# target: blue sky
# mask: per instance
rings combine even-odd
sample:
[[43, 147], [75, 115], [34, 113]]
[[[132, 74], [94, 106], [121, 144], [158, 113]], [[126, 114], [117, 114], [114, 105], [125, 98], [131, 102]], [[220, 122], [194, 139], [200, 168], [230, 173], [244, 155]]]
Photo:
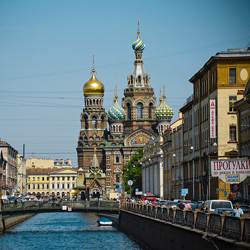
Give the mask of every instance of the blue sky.
[[10, 144], [22, 154], [23, 143], [26, 147], [26, 157], [71, 159], [74, 167], [77, 165], [76, 147], [80, 130], [80, 113], [84, 107], [82, 89], [85, 82], [89, 80], [92, 67], [92, 56], [95, 55], [95, 66], [98, 78], [105, 86], [104, 106], [107, 112], [112, 105], [116, 83], [118, 87], [119, 102], [123, 96], [123, 91], [127, 86], [127, 75], [132, 72], [135, 58], [131, 45], [137, 39], [137, 22], [140, 21], [141, 38], [146, 46], [143, 55], [144, 66], [146, 71], [151, 77], [151, 86], [155, 91], [155, 95], [158, 101], [160, 88], [165, 85], [168, 105], [173, 108], [175, 113], [172, 122], [178, 119], [178, 112], [186, 100], [192, 93], [192, 84], [188, 81], [206, 62], [209, 58], [218, 52], [233, 48], [242, 48], [250, 46], [250, 1], [213, 0], [205, 1], [200, 0], [154, 1], [145, 0], [131, 1], [111, 1], [49, 0], [23, 1], [0, 0], [0, 84], [1, 88], [0, 109], [0, 138]]

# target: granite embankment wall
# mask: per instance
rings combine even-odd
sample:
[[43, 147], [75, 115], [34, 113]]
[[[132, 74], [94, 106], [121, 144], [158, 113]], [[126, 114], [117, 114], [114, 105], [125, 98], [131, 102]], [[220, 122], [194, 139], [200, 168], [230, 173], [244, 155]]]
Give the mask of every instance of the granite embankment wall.
[[4, 216], [4, 218], [1, 214], [0, 217], [0, 233], [6, 230], [30, 218], [36, 214], [24, 214], [26, 215], [9, 216]]
[[177, 250], [181, 249], [196, 250], [205, 249], [203, 250], [225, 249], [229, 250], [250, 249], [250, 237], [248, 237], [250, 234], [250, 218], [237, 218], [229, 216], [204, 213], [198, 212], [186, 211], [170, 209], [165, 207], [136, 204], [123, 204], [120, 213], [119, 227], [122, 231], [126, 232], [147, 246], [151, 249], [166, 249]]

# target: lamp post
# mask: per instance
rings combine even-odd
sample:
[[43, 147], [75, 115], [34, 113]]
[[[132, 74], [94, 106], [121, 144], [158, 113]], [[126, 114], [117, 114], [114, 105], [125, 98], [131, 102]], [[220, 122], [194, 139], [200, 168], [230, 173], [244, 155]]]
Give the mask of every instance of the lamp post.
[[193, 201], [195, 196], [194, 185], [195, 187], [194, 182], [194, 147], [192, 146], [190, 146], [190, 150], [193, 150], [193, 154], [192, 165], [192, 169], [193, 181], [192, 179], [193, 185]]

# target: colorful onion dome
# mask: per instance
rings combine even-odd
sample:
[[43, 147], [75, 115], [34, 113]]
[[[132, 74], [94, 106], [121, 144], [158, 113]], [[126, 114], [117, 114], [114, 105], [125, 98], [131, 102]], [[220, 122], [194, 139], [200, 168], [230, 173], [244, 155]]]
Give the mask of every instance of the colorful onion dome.
[[158, 108], [156, 110], [156, 118], [159, 120], [171, 120], [174, 114], [173, 109], [168, 106], [165, 100], [166, 97], [164, 92], [163, 98], [163, 102], [161, 102], [162, 101], [160, 97], [160, 101], [160, 104]]
[[103, 84], [98, 80], [97, 79], [95, 75], [95, 71], [93, 68], [92, 72], [92, 76], [90, 80], [84, 84], [83, 90], [84, 94], [104, 94], [105, 89]]
[[138, 21], [138, 30], [137, 32], [138, 36], [136, 41], [134, 43], [133, 41], [132, 48], [136, 51], [141, 51], [145, 48], [145, 44], [143, 42], [140, 38], [139, 23]]
[[119, 104], [117, 100], [118, 95], [115, 95], [114, 104], [109, 110], [108, 113], [109, 118], [113, 120], [121, 120], [125, 118], [125, 111]]
[[137, 39], [132, 45], [132, 48], [136, 51], [142, 51], [145, 47], [145, 45], [141, 39]]

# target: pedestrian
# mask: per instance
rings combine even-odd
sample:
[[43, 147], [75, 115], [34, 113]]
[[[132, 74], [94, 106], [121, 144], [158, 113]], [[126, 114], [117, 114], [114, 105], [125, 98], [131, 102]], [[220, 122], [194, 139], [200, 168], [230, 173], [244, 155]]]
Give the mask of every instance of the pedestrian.
[[236, 203], [235, 209], [234, 212], [234, 216], [236, 217], [240, 217], [241, 215], [242, 213], [243, 215], [243, 211], [240, 207], [239, 203]]
[[190, 210], [192, 210], [191, 206], [188, 202], [187, 200], [185, 203], [185, 209]]
[[178, 205], [178, 206], [182, 211], [185, 207], [185, 204], [184, 206], [183, 201], [182, 199]]
[[2, 198], [1, 200], [1, 209], [2, 211], [4, 207], [4, 203]]
[[23, 197], [21, 200], [22, 204], [22, 208], [26, 207], [25, 206], [25, 199]]
[[208, 212], [208, 208], [207, 208], [205, 203], [204, 202], [200, 211], [203, 212]]
[[43, 203], [43, 200], [41, 196], [39, 199], [39, 207], [42, 207]]
[[17, 208], [17, 204], [18, 202], [17, 198], [15, 198], [14, 203], [15, 204], [14, 207]]

